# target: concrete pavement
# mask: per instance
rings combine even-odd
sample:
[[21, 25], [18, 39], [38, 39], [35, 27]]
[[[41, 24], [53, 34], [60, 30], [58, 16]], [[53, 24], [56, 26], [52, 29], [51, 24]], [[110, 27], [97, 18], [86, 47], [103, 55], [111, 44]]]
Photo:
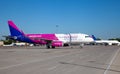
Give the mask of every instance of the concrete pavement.
[[111, 61], [117, 52], [117, 54], [115, 58], [110, 66], [110, 69], [105, 73], [108, 74], [120, 74], [120, 58], [119, 47], [115, 46], [85, 46], [85, 47], [81, 49], [78, 47], [68, 48], [70, 47], [64, 48], [65, 47], [53, 49], [46, 49], [43, 47], [1, 47], [0, 50], [0, 74], [104, 74], [108, 67]]
[[120, 74], [120, 47], [119, 49], [116, 53], [113, 61], [110, 67], [110, 70], [108, 70], [108, 74]]

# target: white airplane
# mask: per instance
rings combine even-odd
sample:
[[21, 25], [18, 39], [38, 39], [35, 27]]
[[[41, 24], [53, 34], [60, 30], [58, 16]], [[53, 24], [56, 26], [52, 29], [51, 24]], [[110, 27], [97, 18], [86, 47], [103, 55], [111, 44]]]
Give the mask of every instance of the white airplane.
[[94, 38], [96, 44], [100, 44], [111, 45], [116, 45], [120, 46], [120, 42], [116, 40], [96, 40], [96, 37], [95, 39], [94, 35], [91, 36]]
[[109, 45], [118, 45], [119, 47], [120, 43], [120, 42], [116, 40], [97, 40], [94, 42], [99, 43], [107, 43]]

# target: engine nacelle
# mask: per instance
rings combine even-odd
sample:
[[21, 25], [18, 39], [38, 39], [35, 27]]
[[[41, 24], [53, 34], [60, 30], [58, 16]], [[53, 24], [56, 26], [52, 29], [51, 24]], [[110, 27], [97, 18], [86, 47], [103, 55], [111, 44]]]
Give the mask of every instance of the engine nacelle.
[[54, 41], [53, 43], [52, 41], [52, 46], [59, 47], [63, 46], [63, 42], [61, 41]]

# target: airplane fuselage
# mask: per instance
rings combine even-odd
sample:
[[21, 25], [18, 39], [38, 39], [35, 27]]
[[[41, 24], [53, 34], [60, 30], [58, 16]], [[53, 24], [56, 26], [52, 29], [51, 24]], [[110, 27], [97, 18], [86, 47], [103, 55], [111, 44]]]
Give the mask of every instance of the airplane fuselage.
[[52, 41], [52, 45], [55, 46], [63, 46], [64, 44], [75, 43], [79, 43], [83, 42], [81, 43], [89, 42], [93, 42], [94, 41], [92, 37], [86, 34], [77, 33], [74, 33], [70, 34], [27, 34], [25, 35], [29, 38], [34, 42], [40, 44], [46, 44], [47, 39], [49, 42], [49, 40]]

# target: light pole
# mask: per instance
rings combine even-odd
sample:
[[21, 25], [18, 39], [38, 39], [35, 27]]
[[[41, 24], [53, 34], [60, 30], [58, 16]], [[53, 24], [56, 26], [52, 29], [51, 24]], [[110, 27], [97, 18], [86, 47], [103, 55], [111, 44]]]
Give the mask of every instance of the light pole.
[[56, 25], [56, 31], [58, 34], [58, 29], [59, 25]]

